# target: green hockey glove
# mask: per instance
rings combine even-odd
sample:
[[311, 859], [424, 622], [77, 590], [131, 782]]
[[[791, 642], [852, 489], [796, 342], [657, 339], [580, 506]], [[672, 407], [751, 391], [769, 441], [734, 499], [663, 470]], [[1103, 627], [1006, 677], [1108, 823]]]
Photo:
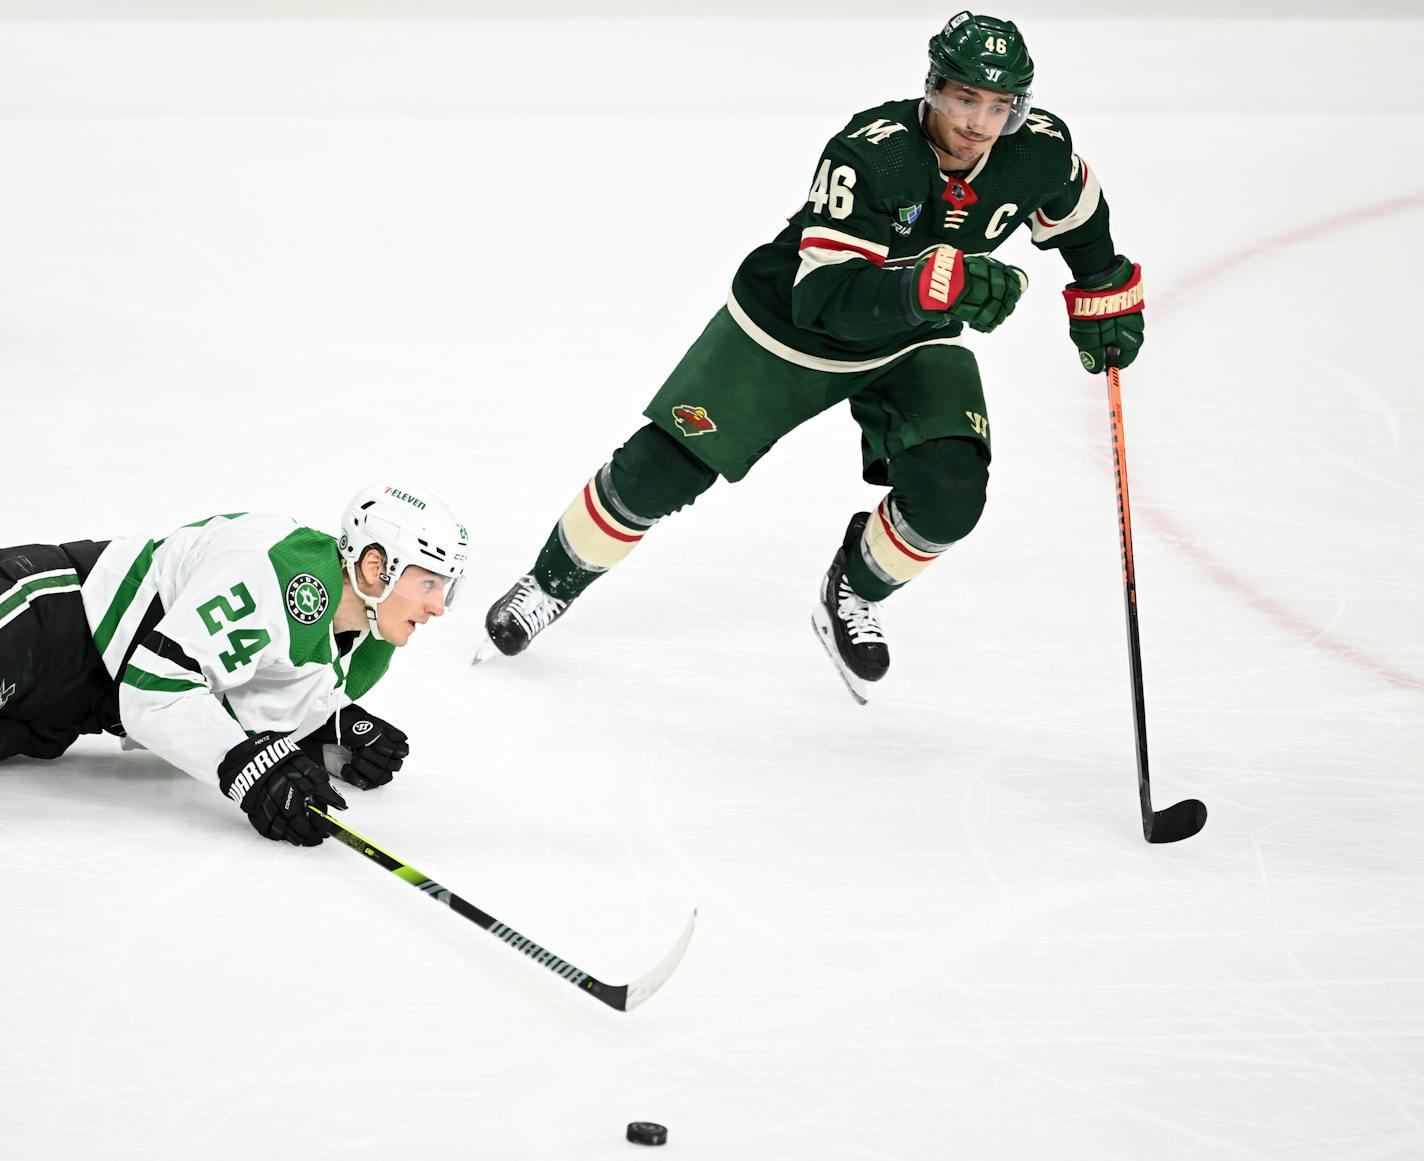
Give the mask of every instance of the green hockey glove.
[[1116, 346], [1120, 352], [1117, 366], [1126, 368], [1135, 359], [1144, 339], [1144, 302], [1140, 266], [1118, 255], [1114, 267], [1104, 273], [1069, 284], [1063, 292], [1068, 309], [1070, 337], [1079, 350], [1079, 357], [1085, 369], [1096, 374], [1105, 370], [1105, 347]]
[[922, 255], [913, 267], [907, 270], [902, 287], [909, 315], [918, 321], [943, 323], [950, 316], [981, 332], [990, 332], [1011, 314], [1027, 285], [1027, 278], [1021, 270], [984, 255], [967, 255], [953, 247], [942, 245]]

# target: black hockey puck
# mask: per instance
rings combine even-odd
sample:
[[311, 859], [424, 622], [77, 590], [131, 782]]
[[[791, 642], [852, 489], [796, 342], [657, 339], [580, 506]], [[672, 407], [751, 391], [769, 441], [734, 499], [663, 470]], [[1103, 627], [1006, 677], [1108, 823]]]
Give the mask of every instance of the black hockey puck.
[[626, 1135], [628, 1141], [644, 1145], [662, 1145], [666, 1143], [668, 1130], [664, 1125], [648, 1122], [633, 1122], [628, 1124]]

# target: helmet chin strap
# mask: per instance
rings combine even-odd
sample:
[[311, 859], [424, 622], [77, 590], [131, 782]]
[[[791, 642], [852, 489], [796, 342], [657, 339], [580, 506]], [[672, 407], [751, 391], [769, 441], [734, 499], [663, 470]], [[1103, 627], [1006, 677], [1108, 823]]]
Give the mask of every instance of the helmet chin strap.
[[385, 640], [378, 625], [377, 612], [378, 607], [395, 587], [393, 581], [388, 581], [379, 597], [368, 596], [361, 588], [357, 578], [355, 562], [348, 560], [346, 564], [347, 572], [353, 589], [362, 602], [369, 625], [369, 630], [374, 638], [381, 641]]
[[927, 95], [924, 104], [924, 110], [921, 120], [921, 128], [925, 135], [938, 150], [948, 156], [953, 156], [949, 152], [947, 145], [940, 139], [932, 124], [932, 115], [936, 110]]

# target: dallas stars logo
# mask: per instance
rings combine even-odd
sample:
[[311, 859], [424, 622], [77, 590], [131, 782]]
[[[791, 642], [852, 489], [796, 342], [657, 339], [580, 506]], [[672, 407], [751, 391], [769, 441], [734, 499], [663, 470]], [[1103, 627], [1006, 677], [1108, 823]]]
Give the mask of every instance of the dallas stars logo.
[[327, 590], [320, 580], [311, 574], [303, 573], [293, 577], [286, 589], [286, 603], [289, 614], [299, 623], [309, 625], [319, 621], [328, 608], [329, 600]]

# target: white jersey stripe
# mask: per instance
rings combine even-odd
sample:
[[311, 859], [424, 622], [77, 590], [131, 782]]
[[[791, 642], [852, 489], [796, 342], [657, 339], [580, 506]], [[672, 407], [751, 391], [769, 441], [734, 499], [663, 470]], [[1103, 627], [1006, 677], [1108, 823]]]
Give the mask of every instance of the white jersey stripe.
[[195, 672], [187, 669], [153, 652], [144, 645], [140, 644], [135, 649], [129, 664], [144, 672], [158, 677], [207, 685], [207, 680], [201, 671]]
[[929, 346], [963, 346], [961, 337], [943, 337], [909, 345], [889, 355], [867, 360], [851, 361], [839, 361], [811, 355], [788, 346], [762, 330], [750, 317], [736, 300], [734, 295], [729, 293], [727, 307], [730, 315], [747, 335], [762, 348], [788, 362], [812, 370], [835, 373], [853, 373], [882, 367], [917, 349]]
[[1077, 203], [1068, 216], [1058, 222], [1048, 218], [1040, 211], [1035, 211], [1030, 220], [1031, 235], [1034, 243], [1042, 243], [1075, 229], [1089, 219], [1097, 209], [1102, 199], [1102, 190], [1096, 177], [1083, 162], [1084, 184]]
[[808, 247], [800, 251], [801, 261], [792, 285], [797, 285], [811, 272], [823, 266], [836, 265], [855, 259], [866, 260], [865, 256], [852, 250], [834, 250], [817, 247]]

